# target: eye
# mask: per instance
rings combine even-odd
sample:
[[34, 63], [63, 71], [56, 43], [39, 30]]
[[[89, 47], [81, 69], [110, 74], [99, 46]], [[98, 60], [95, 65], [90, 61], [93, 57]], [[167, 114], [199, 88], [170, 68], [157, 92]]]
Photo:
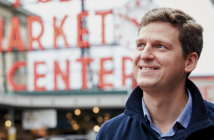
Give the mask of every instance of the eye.
[[157, 45], [157, 48], [163, 49], [166, 48], [165, 46], [161, 45]]
[[142, 48], [146, 47], [145, 46], [145, 45], [141, 43], [142, 44], [138, 44], [137, 47]]

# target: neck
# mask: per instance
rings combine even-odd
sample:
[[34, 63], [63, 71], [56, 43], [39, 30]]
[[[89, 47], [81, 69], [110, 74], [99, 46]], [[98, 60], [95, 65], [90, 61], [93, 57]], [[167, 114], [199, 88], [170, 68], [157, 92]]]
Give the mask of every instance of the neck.
[[188, 99], [188, 94], [186, 93], [184, 83], [184, 85], [175, 89], [169, 90], [161, 90], [157, 93], [148, 93], [145, 91], [143, 92], [144, 100], [145, 103], [147, 107], [153, 122], [161, 131], [163, 134], [169, 130], [173, 125], [176, 120], [179, 116], [185, 107], [187, 103]]

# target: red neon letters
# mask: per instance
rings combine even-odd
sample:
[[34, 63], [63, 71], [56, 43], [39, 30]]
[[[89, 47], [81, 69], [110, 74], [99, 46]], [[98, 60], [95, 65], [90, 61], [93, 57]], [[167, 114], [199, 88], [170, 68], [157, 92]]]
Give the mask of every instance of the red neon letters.
[[78, 59], [77, 58], [77, 62], [80, 62], [82, 65], [82, 89], [85, 90], [87, 89], [87, 77], [88, 67], [87, 67], [89, 63], [93, 61], [93, 59], [89, 57], [88, 58], [82, 57]]
[[[10, 52], [15, 49], [19, 51], [30, 51], [34, 50], [33, 46], [34, 42], [38, 43], [39, 49], [44, 50], [41, 40], [44, 33], [44, 27], [42, 19], [36, 16], [29, 16], [27, 19], [27, 46], [24, 46], [21, 33], [20, 22], [17, 17], [13, 17], [11, 21], [10, 28], [10, 32], [7, 43], [8, 45], [5, 51]], [[77, 47], [82, 48], [88, 48], [90, 45], [89, 41], [84, 38], [86, 36], [90, 33], [87, 28], [83, 26], [82, 22], [84, 18], [88, 17], [88, 12], [84, 11], [77, 15]], [[69, 70], [70, 64], [68, 60], [66, 62], [66, 70], [62, 71], [59, 66], [58, 62], [54, 61], [53, 68], [53, 77], [54, 91], [58, 90], [57, 79], [61, 77], [65, 85], [65, 90], [70, 90], [70, 83], [69, 79], [70, 75], [70, 68]], [[60, 36], [63, 39], [65, 47], [69, 47], [65, 32], [63, 31], [63, 27], [67, 18], [66, 14], [63, 19], [57, 25], [57, 18], [53, 16], [53, 48], [57, 48], [57, 40]], [[113, 70], [106, 70], [104, 67], [104, 63], [107, 61], [113, 61], [113, 58], [109, 57], [110, 58], [101, 58], [100, 61], [99, 84], [99, 89], [112, 88], [114, 83], [109, 82], [105, 82], [104, 76], [113, 74]], [[82, 57], [76, 60], [76, 61], [81, 63], [82, 67], [82, 90], [87, 90], [88, 89], [87, 85], [88, 81], [87, 76], [88, 78], [88, 65], [94, 60], [89, 57]], [[15, 82], [13, 78], [15, 72], [18, 68], [27, 65], [23, 62], [18, 62], [20, 61], [14, 63], [8, 74], [8, 80], [16, 92], [17, 91], [26, 90], [26, 85], [20, 85]], [[37, 67], [43, 66], [46, 63], [43, 61], [39, 62], [35, 62], [33, 67], [34, 71], [34, 91], [43, 91], [47, 88], [43, 85], [38, 85], [38, 80], [42, 80], [47, 75], [38, 73]], [[112, 11], [98, 11], [94, 13], [98, 16], [101, 16], [102, 22], [101, 21], [102, 35], [102, 39], [101, 43], [104, 45], [106, 44], [105, 35], [105, 19], [107, 14], [112, 14]], [[132, 61], [132, 59], [128, 57], [124, 57], [122, 60], [122, 85], [125, 85], [127, 79], [132, 78], [132, 73], [125, 73], [126, 65], [126, 61]], [[0, 52], [4, 51], [2, 47], [2, 41], [3, 35], [4, 23], [2, 19], [0, 19]], [[41, 28], [41, 30], [37, 36], [33, 36], [33, 24], [34, 22], [38, 23]], [[22, 0], [15, 0], [14, 7], [18, 7]], [[52, 0], [37, 0], [37, 2], [47, 3]], [[58, 0], [61, 2], [72, 1], [70, 0]]]
[[16, 0], [13, 5], [15, 8], [19, 7], [20, 3], [21, 0]]
[[[8, 52], [12, 51], [14, 47], [16, 47], [18, 51], [22, 51], [26, 50], [30, 51], [34, 50], [33, 48], [33, 44], [34, 42], [38, 43], [38, 46], [40, 50], [44, 50], [44, 48], [42, 44], [41, 39], [44, 33], [44, 27], [43, 22], [41, 18], [36, 16], [29, 16], [27, 19], [27, 47], [24, 47], [24, 43], [23, 43], [19, 19], [17, 17], [13, 17], [11, 21], [10, 30], [10, 35], [8, 41], [8, 46], [6, 50]], [[84, 48], [88, 48], [90, 44], [88, 40], [83, 38], [85, 37], [83, 36], [87, 36], [89, 33], [88, 29], [82, 26], [83, 24], [83, 18], [85, 18], [88, 16], [88, 12], [85, 11], [80, 13], [77, 16], [77, 47]], [[53, 33], [54, 31], [53, 38], [53, 48], [57, 48], [57, 40], [60, 36], [64, 39], [65, 47], [69, 47], [65, 32], [63, 31], [63, 27], [65, 22], [67, 18], [67, 15], [65, 15], [60, 24], [61, 25], [57, 25], [57, 18], [53, 16]], [[96, 12], [96, 15], [101, 16], [102, 20], [102, 34], [101, 39], [102, 37], [102, 42], [100, 42], [104, 45], [106, 44], [105, 37], [105, 18], [107, 14], [111, 14], [113, 12], [111, 11], [100, 11]], [[2, 50], [2, 45], [3, 31], [4, 27], [3, 20], [0, 19], [0, 52], [4, 50]], [[33, 36], [33, 23], [37, 22], [41, 28], [39, 35], [35, 36]], [[18, 0], [17, 3], [19, 2]]]
[[102, 19], [102, 43], [104, 46], [105, 42], [105, 20], [104, 20], [106, 15], [109, 14], [113, 13], [111, 12], [113, 11], [99, 11], [95, 13], [97, 14], [95, 15], [101, 15]]
[[37, 85], [37, 81], [39, 78], [43, 78], [46, 76], [43, 74], [38, 74], [37, 71], [37, 66], [42, 64], [46, 64], [45, 63], [44, 61], [40, 62], [35, 62], [34, 65], [34, 90], [37, 91], [45, 91], [45, 87], [40, 87]]
[[[58, 62], [56, 61], [53, 62], [53, 76], [54, 90], [57, 91], [58, 89], [57, 82], [59, 78], [59, 76], [61, 77], [65, 85], [65, 90], [71, 90], [69, 76], [70, 78], [70, 64], [69, 60], [66, 60], [66, 68], [63, 72], [61, 69]], [[113, 70], [107, 70], [104, 68], [104, 64], [108, 61], [113, 61], [113, 60], [112, 56], [108, 58], [102, 58], [101, 57], [100, 62], [99, 83], [98, 84], [99, 89], [112, 88], [113, 88], [113, 84], [111, 83], [106, 83], [104, 79], [105, 76], [113, 74]], [[12, 66], [8, 74], [7, 78], [9, 82], [15, 91], [22, 91], [26, 90], [26, 86], [24, 85], [20, 85], [15, 82], [13, 78], [15, 73], [18, 68], [26, 66], [25, 62], [21, 61], [16, 61]], [[34, 68], [33, 66], [34, 71], [33, 75], [34, 91], [44, 91], [46, 90], [45, 86], [38, 85], [38, 80], [41, 79], [41, 80], [45, 78], [46, 77], [45, 73], [38, 73], [38, 67], [43, 66], [41, 67], [45, 67], [45, 62], [43, 61], [37, 61], [39, 62], [34, 62]], [[87, 76], [88, 78], [88, 64], [89, 64], [94, 61], [93, 60], [92, 58], [88, 57], [82, 57], [76, 60], [76, 61], [81, 63], [82, 67], [82, 90], [86, 90], [88, 89], [87, 85], [88, 81]], [[129, 78], [133, 80], [133, 78], [132, 74], [125, 74], [125, 68], [127, 67], [125, 64], [126, 61], [132, 61], [132, 59], [128, 57], [123, 57], [122, 60], [122, 69], [123, 67], [122, 74], [122, 82], [124, 87], [125, 81], [125, 80]], [[135, 81], [133, 81], [133, 82], [133, 87], [137, 86]]]
[[104, 62], [106, 61], [110, 61], [114, 60], [110, 57], [108, 58], [102, 58], [100, 61], [100, 66], [99, 81], [99, 87], [100, 89], [104, 89], [104, 87], [113, 87], [113, 84], [111, 83], [104, 83], [104, 75], [111, 74], [114, 72], [112, 70], [106, 71], [108, 70], [105, 70], [104, 66]]
[[66, 64], [66, 72], [63, 74], [59, 67], [58, 61], [57, 63], [55, 60], [54, 65], [54, 90], [57, 91], [58, 90], [57, 85], [57, 76], [60, 75], [61, 75], [62, 78], [65, 84], [66, 88], [64, 89], [69, 90], [70, 90], [69, 83], [70, 85], [69, 80], [69, 62], [67, 59]]
[[45, 3], [51, 1], [49, 0], [38, 0], [38, 2], [42, 2]]
[[20, 51], [24, 51], [24, 44], [22, 40], [20, 28], [20, 23], [18, 18], [17, 17], [13, 17], [11, 21], [9, 40], [8, 42], [9, 42], [8, 46], [6, 51], [8, 52], [13, 51], [11, 50], [15, 47], [18, 47], [16, 48]]
[[14, 63], [7, 76], [7, 78], [9, 82], [16, 92], [17, 91], [22, 91], [26, 90], [26, 86], [24, 85], [20, 85], [15, 82], [13, 78], [16, 71], [19, 67], [22, 67], [26, 65], [25, 62], [21, 61], [18, 61]]
[[130, 74], [126, 74], [125, 71], [125, 63], [127, 60], [132, 61], [134, 61], [129, 57], [123, 57], [122, 60], [122, 84], [124, 87], [126, 79], [128, 78], [132, 78], [132, 73]]
[[[40, 39], [43, 34], [44, 30], [43, 22], [42, 22], [41, 18], [40, 18], [36, 16], [29, 16], [27, 20], [27, 25], [28, 37], [28, 41], [27, 45], [28, 43], [28, 48], [29, 50], [33, 50], [33, 46], [32, 45], [33, 41], [37, 41], [39, 45], [39, 47], [41, 50], [45, 50], [44, 49], [41, 43]], [[38, 22], [41, 26], [41, 34], [40, 32], [39, 36], [35, 37], [33, 37], [32, 32], [32, 23], [34, 22]]]
[[88, 41], [84, 41], [82, 38], [83, 35], [87, 35], [88, 34], [88, 30], [84, 28], [82, 28], [82, 18], [87, 17], [88, 16], [88, 12], [84, 12], [86, 11], [82, 12], [81, 13], [77, 15], [78, 25], [77, 24], [78, 28], [78, 34], [77, 41], [78, 47], [82, 48], [86, 48], [89, 47], [89, 42]]
[[[21, 0], [15, 0], [14, 4], [12, 5], [16, 8], [20, 6], [20, 4]], [[46, 3], [52, 1], [50, 0], [38, 0], [38, 2]], [[60, 2], [65, 2], [70, 1], [72, 0], [60, 0]]]
[[67, 17], [67, 14], [63, 19], [59, 28], [58, 26], [57, 28], [56, 23], [56, 17], [53, 18], [54, 22], [54, 48], [58, 47], [57, 46], [57, 42], [56, 44], [58, 36], [61, 35], [62, 35], [63, 39], [64, 39], [65, 45], [67, 48], [69, 46], [67, 42], [66, 37], [64, 33], [62, 28]]

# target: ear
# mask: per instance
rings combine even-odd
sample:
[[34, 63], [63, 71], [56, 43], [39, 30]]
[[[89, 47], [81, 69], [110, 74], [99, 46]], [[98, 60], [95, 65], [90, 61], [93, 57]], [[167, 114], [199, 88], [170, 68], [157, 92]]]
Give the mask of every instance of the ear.
[[197, 64], [198, 60], [198, 56], [196, 52], [193, 52], [191, 53], [186, 56], [185, 71], [187, 73], [188, 73], [192, 72], [195, 68]]

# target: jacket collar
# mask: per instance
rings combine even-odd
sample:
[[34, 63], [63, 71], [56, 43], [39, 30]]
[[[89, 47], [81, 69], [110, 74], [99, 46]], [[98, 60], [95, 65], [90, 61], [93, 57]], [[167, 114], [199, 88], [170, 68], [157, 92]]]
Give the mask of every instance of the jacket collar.
[[[188, 79], [187, 79], [186, 83], [186, 87], [189, 89], [192, 96], [192, 113], [190, 122], [188, 127], [194, 126], [194, 124], [201, 122], [201, 123], [205, 121], [210, 122], [212, 122], [211, 121], [208, 116], [207, 110], [205, 106], [204, 101], [202, 97], [200, 92], [194, 83]], [[132, 92], [126, 103], [126, 109], [124, 113], [129, 116], [134, 118], [146, 124], [146, 121], [144, 117], [143, 118], [142, 100], [143, 92], [142, 90], [138, 85]], [[210, 123], [209, 124], [210, 126]]]
[[205, 106], [204, 101], [202, 97], [200, 92], [194, 83], [188, 79], [186, 83], [186, 88], [187, 86], [190, 91], [192, 96], [192, 102], [193, 100], [192, 105], [193, 105], [192, 108], [192, 112], [191, 119], [189, 125], [190, 126], [196, 123], [197, 122], [199, 122], [209, 119], [206, 107]]

